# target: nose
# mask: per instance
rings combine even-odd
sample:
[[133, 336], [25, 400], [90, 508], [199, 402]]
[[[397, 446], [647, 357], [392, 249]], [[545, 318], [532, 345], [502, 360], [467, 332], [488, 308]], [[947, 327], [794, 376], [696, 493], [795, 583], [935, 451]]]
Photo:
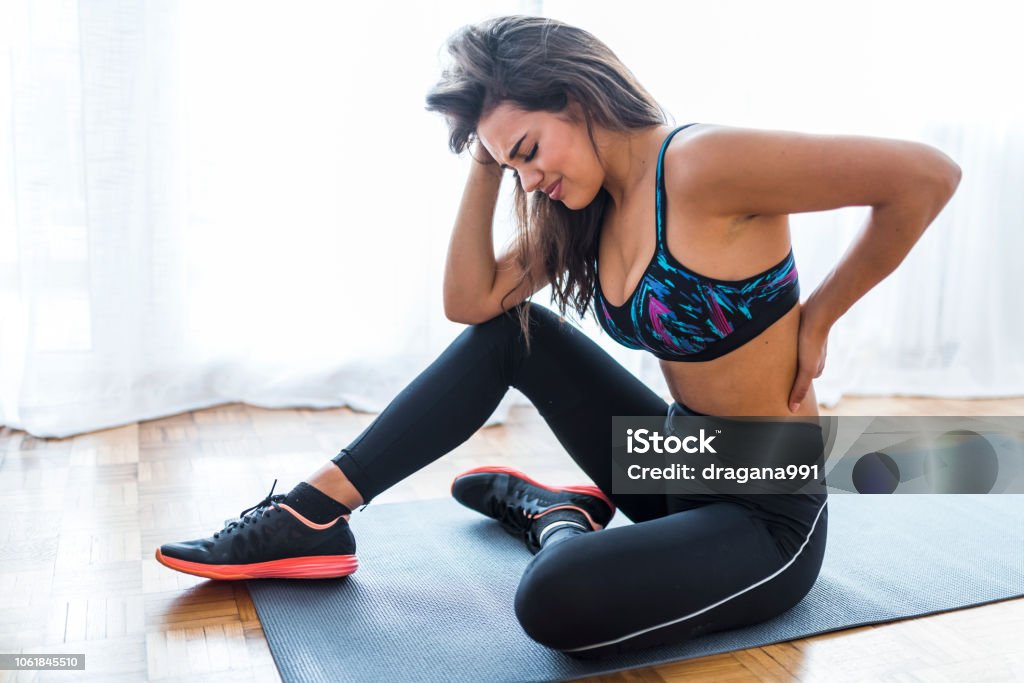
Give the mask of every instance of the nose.
[[522, 186], [525, 192], [531, 192], [544, 188], [541, 184], [544, 175], [539, 171], [529, 171], [524, 173], [520, 173], [520, 178]]

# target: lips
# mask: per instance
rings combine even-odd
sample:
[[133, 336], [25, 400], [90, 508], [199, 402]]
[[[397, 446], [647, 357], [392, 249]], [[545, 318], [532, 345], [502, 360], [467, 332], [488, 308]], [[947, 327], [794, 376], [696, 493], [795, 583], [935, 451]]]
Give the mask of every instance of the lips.
[[561, 185], [562, 180], [560, 179], [543, 190], [549, 197], [556, 198], [553, 196], [556, 191], [560, 191]]

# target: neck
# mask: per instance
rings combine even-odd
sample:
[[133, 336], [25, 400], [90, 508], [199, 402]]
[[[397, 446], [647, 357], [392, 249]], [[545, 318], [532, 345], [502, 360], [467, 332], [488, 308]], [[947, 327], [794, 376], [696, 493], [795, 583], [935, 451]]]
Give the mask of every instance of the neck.
[[625, 199], [633, 194], [636, 190], [655, 169], [659, 150], [670, 129], [668, 125], [659, 124], [646, 128], [627, 132], [595, 131], [595, 140], [600, 151], [605, 175], [603, 186], [608, 192], [612, 203], [617, 207], [621, 207]]

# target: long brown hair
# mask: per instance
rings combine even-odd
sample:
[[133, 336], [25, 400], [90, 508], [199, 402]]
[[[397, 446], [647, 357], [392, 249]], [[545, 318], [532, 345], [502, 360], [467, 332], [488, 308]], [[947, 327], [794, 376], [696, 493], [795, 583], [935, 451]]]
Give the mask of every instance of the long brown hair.
[[[666, 113], [611, 50], [590, 33], [554, 19], [519, 15], [499, 17], [459, 28], [446, 43], [452, 61], [427, 96], [427, 110], [444, 113], [450, 130], [449, 147], [459, 154], [475, 140], [478, 122], [498, 105], [507, 102], [525, 111], [543, 111], [570, 116], [573, 108], [581, 112], [595, 153], [600, 157], [592, 130], [595, 124], [609, 131], [622, 132], [666, 123]], [[589, 205], [576, 211], [546, 196], [528, 197], [518, 182], [514, 189], [519, 265], [524, 275], [505, 298], [526, 281], [533, 287], [529, 264], [540, 263], [553, 288], [555, 302], [562, 316], [570, 304], [582, 318], [594, 297], [599, 230], [610, 195], [603, 187]], [[519, 308], [520, 324], [529, 349], [528, 302]]]

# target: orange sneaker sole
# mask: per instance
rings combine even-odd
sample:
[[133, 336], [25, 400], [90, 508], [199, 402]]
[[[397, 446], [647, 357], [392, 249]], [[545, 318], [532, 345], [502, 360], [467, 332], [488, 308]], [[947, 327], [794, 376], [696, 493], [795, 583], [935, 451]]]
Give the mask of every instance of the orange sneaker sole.
[[482, 466], [464, 472], [456, 476], [452, 481], [451, 490], [453, 494], [455, 480], [463, 476], [480, 473], [505, 473], [525, 480], [533, 485], [552, 492], [570, 492], [586, 494], [598, 497], [607, 504], [613, 513], [617, 508], [608, 497], [597, 487], [592, 485], [577, 485], [554, 488], [540, 483], [521, 472], [512, 468], [503, 466]]
[[158, 547], [155, 553], [156, 560], [170, 569], [205, 578], [221, 580], [237, 580], [267, 578], [292, 578], [303, 579], [336, 578], [346, 576], [355, 572], [359, 566], [356, 555], [312, 556], [286, 559], [257, 563], [234, 565], [215, 565], [192, 562], [164, 556]]

